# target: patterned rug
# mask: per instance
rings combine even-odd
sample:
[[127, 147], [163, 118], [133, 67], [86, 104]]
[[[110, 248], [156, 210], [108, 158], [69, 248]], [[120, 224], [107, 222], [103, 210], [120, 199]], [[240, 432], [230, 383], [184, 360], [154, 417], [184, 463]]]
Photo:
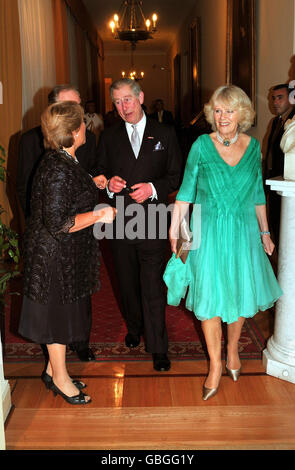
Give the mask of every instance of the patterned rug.
[[[110, 361], [151, 360], [151, 355], [145, 352], [144, 341], [135, 349], [130, 349], [125, 346], [124, 339], [127, 331], [121, 315], [116, 295], [117, 289], [110, 254], [106, 245], [102, 249], [103, 254], [101, 268], [101, 290], [92, 297], [92, 325], [90, 341], [90, 345], [98, 361]], [[200, 323], [191, 312], [185, 309], [184, 304], [177, 307], [166, 306], [166, 319], [169, 341], [169, 357], [173, 360], [204, 360], [207, 356], [205, 343]], [[5, 316], [5, 337], [3, 342], [4, 348], [4, 362], [44, 362], [43, 351], [39, 345], [28, 342], [17, 334], [22, 299], [21, 295], [7, 296], [7, 302]], [[244, 325], [239, 345], [241, 359], [260, 359], [262, 351], [265, 347], [266, 341], [256, 324], [254, 319], [247, 319]], [[67, 361], [78, 361], [77, 354], [68, 349], [67, 354]], [[21, 292], [21, 280], [15, 282], [11, 290]], [[226, 332], [224, 328], [223, 347], [226, 339]]]

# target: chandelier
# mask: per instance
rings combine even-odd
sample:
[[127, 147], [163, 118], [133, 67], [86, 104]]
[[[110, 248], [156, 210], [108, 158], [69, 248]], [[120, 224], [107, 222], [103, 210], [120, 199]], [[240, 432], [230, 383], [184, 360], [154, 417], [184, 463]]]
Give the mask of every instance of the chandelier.
[[144, 73], [142, 70], [139, 75], [134, 69], [130, 69], [130, 71], [126, 74], [125, 70], [124, 72], [123, 70], [121, 74], [122, 76], [122, 78], [129, 78], [136, 81], [142, 80], [144, 77]]
[[124, 0], [121, 5], [119, 13], [114, 15], [113, 18], [109, 24], [114, 38], [123, 41], [130, 41], [132, 50], [135, 50], [137, 41], [152, 39], [156, 30], [157, 14], [152, 14], [152, 20], [145, 18], [142, 8], [142, 1], [136, 0]]
[[142, 80], [144, 77], [144, 72], [142, 71], [138, 74], [135, 69], [134, 66], [134, 62], [133, 55], [134, 51], [131, 47], [131, 65], [129, 71], [129, 72], [122, 71], [121, 76], [122, 74], [122, 78], [129, 78], [136, 81]]

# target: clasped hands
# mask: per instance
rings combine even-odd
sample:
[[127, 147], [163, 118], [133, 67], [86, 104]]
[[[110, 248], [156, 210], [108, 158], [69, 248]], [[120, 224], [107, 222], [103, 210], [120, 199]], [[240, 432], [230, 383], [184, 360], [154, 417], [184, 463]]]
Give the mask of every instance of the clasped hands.
[[[129, 193], [130, 197], [137, 203], [142, 203], [150, 197], [153, 193], [152, 186], [148, 183], [137, 183], [130, 187], [133, 191]], [[109, 181], [108, 187], [110, 192], [117, 193], [121, 192], [126, 186], [126, 181], [118, 176], [113, 176]]]

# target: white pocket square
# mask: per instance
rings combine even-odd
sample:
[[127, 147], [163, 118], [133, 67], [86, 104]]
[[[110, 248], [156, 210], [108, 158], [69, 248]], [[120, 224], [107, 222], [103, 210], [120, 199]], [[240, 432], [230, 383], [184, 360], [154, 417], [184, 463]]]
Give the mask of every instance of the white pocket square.
[[164, 148], [161, 142], [159, 140], [156, 145], [155, 143], [155, 145], [153, 151], [157, 151], [164, 150]]

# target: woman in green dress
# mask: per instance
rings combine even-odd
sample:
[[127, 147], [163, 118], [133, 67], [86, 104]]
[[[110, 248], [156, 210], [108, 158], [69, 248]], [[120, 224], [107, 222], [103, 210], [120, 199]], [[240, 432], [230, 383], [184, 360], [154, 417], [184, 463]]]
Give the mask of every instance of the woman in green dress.
[[[173, 254], [167, 265], [163, 278], [168, 288], [168, 304], [177, 306], [186, 295], [186, 306], [201, 321], [210, 360], [209, 372], [203, 387], [203, 399], [206, 400], [217, 393], [222, 373], [221, 348], [222, 331], [221, 322], [226, 322], [228, 334], [226, 371], [235, 382], [240, 375], [241, 367], [238, 351], [238, 343], [245, 318], [253, 317], [258, 311], [269, 309], [282, 294], [267, 256], [272, 254], [274, 246], [270, 236], [267, 220], [261, 170], [261, 153], [258, 141], [244, 133], [252, 124], [255, 114], [250, 100], [243, 90], [233, 85], [228, 85], [217, 88], [204, 110], [207, 121], [212, 125], [213, 133], [202, 135], [194, 142], [188, 157], [183, 180], [176, 199], [170, 231], [170, 241]], [[191, 225], [194, 242], [185, 263], [176, 255], [176, 246], [179, 224], [189, 207], [190, 202], [194, 204]]]

